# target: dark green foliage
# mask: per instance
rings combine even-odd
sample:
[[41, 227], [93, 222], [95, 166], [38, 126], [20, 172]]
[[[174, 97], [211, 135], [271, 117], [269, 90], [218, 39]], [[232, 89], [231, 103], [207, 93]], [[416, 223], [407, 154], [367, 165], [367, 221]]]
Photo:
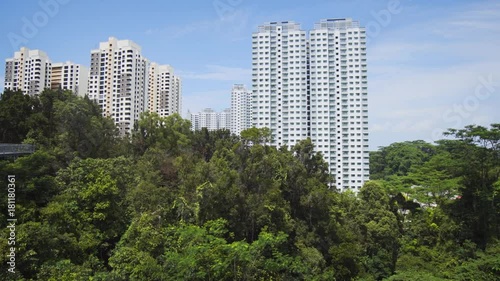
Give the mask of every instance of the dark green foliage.
[[20, 91], [5, 90], [5, 92], [0, 97], [0, 143], [20, 143], [24, 140], [32, 125], [29, 118], [32, 113], [39, 110], [39, 103], [36, 99], [24, 94]]
[[460, 187], [461, 199], [455, 202], [450, 207], [456, 219], [461, 221], [469, 227], [468, 231], [465, 238], [474, 241], [479, 246], [484, 249], [490, 240], [498, 238], [500, 231], [500, 211], [499, 207], [500, 203], [499, 193], [500, 171], [500, 124], [493, 124], [491, 129], [479, 126], [468, 126], [464, 129], [458, 130], [449, 130], [447, 134], [458, 139], [451, 141], [445, 141], [440, 144], [452, 154], [452, 158], [458, 171], [461, 176], [461, 181], [462, 186]]
[[365, 255], [362, 258], [366, 273], [378, 280], [391, 276], [395, 269], [399, 247], [398, 240], [400, 236], [400, 232], [396, 215], [392, 212], [389, 203], [389, 197], [381, 186], [375, 182], [367, 182], [360, 191], [359, 195], [361, 202], [359, 212], [355, 218], [360, 226], [361, 230], [363, 251]]

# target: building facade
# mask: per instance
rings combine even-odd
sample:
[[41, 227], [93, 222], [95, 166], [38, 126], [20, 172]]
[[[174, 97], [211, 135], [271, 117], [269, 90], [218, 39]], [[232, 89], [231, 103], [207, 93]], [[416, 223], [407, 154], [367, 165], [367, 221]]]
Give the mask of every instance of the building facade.
[[180, 114], [182, 111], [182, 81], [180, 77], [175, 75], [174, 74], [173, 85], [173, 92], [177, 94], [173, 94], [172, 104], [173, 106], [171, 110]]
[[218, 113], [218, 129], [225, 129], [230, 130], [231, 128], [231, 119], [232, 121], [231, 114], [231, 110], [229, 107], [228, 109], [224, 109], [222, 112]]
[[316, 24], [313, 30], [306, 32], [295, 22], [274, 22], [260, 26], [252, 36], [252, 125], [256, 127], [268, 127], [271, 131], [273, 139], [271, 145], [286, 145], [290, 147], [303, 139], [310, 138], [315, 145], [315, 149], [323, 154], [324, 159], [329, 165], [330, 172], [335, 178], [335, 184], [338, 189], [358, 191], [369, 177], [367, 72], [366, 57], [366, 30], [359, 23], [350, 19], [325, 19]]
[[149, 111], [158, 113], [162, 118], [176, 113], [180, 113], [181, 107], [180, 103], [181, 95], [180, 78], [174, 75], [174, 69], [169, 65], [159, 65], [156, 63], [151, 63], [149, 70], [149, 85], [148, 87], [149, 95], [148, 107]]
[[51, 89], [56, 90], [58, 89], [69, 90], [79, 96], [84, 96], [87, 94], [88, 86], [88, 68], [82, 65], [73, 63], [68, 61], [63, 63], [52, 63], [51, 80]]
[[141, 113], [148, 110], [148, 81], [149, 61], [141, 55], [141, 47], [132, 41], [128, 40], [119, 40], [112, 37], [106, 42], [100, 42], [99, 49], [91, 50], [91, 59], [88, 92], [89, 98], [97, 101], [101, 108], [104, 116], [110, 117], [114, 120], [122, 135], [130, 133], [139, 117]]
[[243, 130], [249, 129], [252, 125], [251, 114], [252, 107], [251, 106], [251, 92], [246, 89], [244, 85], [240, 84], [235, 84], [232, 89], [231, 96], [231, 105], [230, 112], [231, 116], [230, 129], [231, 133], [239, 136]]
[[187, 113], [189, 114], [192, 126], [192, 130], [201, 130], [202, 128], [206, 128], [210, 131], [222, 129], [230, 129], [231, 123], [231, 109], [226, 109], [221, 112], [217, 112], [210, 108], [207, 108], [202, 111], [197, 113], [191, 114], [193, 113]]
[[21, 90], [23, 93], [31, 95], [39, 95], [46, 88], [50, 88], [51, 84], [51, 62], [46, 53], [40, 50], [33, 50], [23, 47], [19, 51], [15, 52], [14, 57], [6, 59], [4, 89]]

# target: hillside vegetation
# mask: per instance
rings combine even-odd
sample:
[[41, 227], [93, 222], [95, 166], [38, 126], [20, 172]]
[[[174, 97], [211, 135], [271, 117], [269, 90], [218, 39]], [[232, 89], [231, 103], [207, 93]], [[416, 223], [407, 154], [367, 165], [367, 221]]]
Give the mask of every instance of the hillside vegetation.
[[[349, 192], [340, 193], [330, 188], [333, 180], [321, 155], [315, 152], [311, 140], [304, 140], [292, 148], [268, 146], [269, 130], [252, 128], [235, 137], [228, 130], [190, 132], [190, 122], [177, 115], [162, 118], [153, 113], [143, 113], [129, 137], [120, 138], [112, 120], [102, 117], [99, 107], [89, 99], [77, 97], [69, 92], [47, 90], [38, 97], [30, 97], [18, 92], [5, 91], [0, 99], [0, 143], [35, 143], [36, 153], [14, 159], [0, 160], [2, 194], [0, 218], [2, 238], [0, 242], [1, 280], [393, 280], [500, 280], [500, 180], [500, 123], [489, 127], [471, 126], [446, 132], [447, 138], [435, 144], [418, 141], [395, 143], [370, 154], [371, 180], [356, 194]], [[9, 253], [7, 219], [7, 174], [16, 176], [16, 256], [15, 273], [8, 272]]]

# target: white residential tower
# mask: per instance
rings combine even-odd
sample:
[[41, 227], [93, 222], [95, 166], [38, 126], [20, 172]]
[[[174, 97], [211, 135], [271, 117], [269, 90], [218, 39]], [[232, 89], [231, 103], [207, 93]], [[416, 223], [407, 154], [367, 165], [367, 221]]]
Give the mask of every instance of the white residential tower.
[[350, 19], [328, 19], [319, 21], [309, 33], [301, 29], [299, 24], [292, 22], [274, 22], [260, 26], [258, 31], [252, 35], [252, 124], [257, 127], [267, 127], [271, 129], [273, 139], [272, 144], [277, 146], [286, 145], [290, 147], [309, 136], [315, 145], [315, 149], [323, 154], [325, 160], [329, 165], [330, 172], [335, 178], [335, 186], [341, 190], [351, 189], [356, 192], [369, 177], [368, 132], [368, 110], [366, 56], [366, 30], [359, 23]]
[[91, 61], [88, 92], [90, 98], [96, 100], [103, 110], [103, 115], [111, 117], [115, 122], [119, 129], [122, 135], [129, 133], [133, 128], [135, 123], [139, 118], [140, 114], [148, 109], [148, 77], [149, 63], [147, 59], [142, 56], [140, 46], [129, 40], [119, 40], [112, 37], [106, 42], [101, 42], [98, 49], [91, 51]]
[[231, 133], [239, 136], [243, 130], [250, 128], [252, 126], [251, 113], [251, 92], [246, 89], [244, 85], [240, 84], [235, 84], [232, 89], [231, 98], [231, 110], [230, 108], [231, 116], [230, 129]]
[[15, 52], [14, 57], [6, 59], [4, 89], [21, 90], [23, 93], [31, 95], [37, 95], [43, 92], [44, 88], [50, 88], [51, 78], [51, 62], [46, 53], [40, 50], [33, 50], [23, 47], [19, 51]]
[[148, 86], [149, 96], [148, 107], [149, 111], [158, 113], [162, 118], [176, 113], [180, 113], [181, 107], [180, 103], [181, 97], [180, 78], [174, 75], [174, 69], [169, 65], [159, 65], [156, 63], [151, 63], [149, 70], [149, 88]]

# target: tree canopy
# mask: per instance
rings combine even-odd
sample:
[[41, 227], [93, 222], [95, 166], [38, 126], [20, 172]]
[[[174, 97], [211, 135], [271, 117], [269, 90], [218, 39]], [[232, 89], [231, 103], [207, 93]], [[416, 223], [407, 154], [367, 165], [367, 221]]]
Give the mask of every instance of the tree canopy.
[[[500, 173], [500, 124], [493, 124], [489, 127], [471, 126], [446, 131], [448, 138], [433, 144], [417, 141], [395, 143], [370, 153], [371, 178], [357, 194], [350, 192], [340, 193], [331, 188], [333, 179], [321, 154], [316, 152], [310, 138], [289, 147], [272, 147], [269, 129], [250, 128], [237, 137], [226, 130], [190, 132], [190, 122], [177, 115], [161, 117], [153, 113], [143, 113], [129, 136], [120, 137], [111, 119], [103, 117], [97, 105], [87, 98], [78, 97], [69, 92], [46, 90], [39, 96], [29, 96], [7, 90], [0, 98], [0, 142], [36, 144], [36, 153], [14, 159], [0, 159], [1, 185], [7, 186], [7, 175], [16, 174], [16, 266], [14, 274], [6, 271], [8, 256], [2, 254], [0, 280], [497, 280], [500, 275], [499, 213]], [[6, 213], [0, 213], [3, 238], [8, 236]], [[4, 238], [0, 243], [1, 253], [7, 253], [10, 247]], [[7, 211], [7, 200], [1, 200], [0, 208]]]

